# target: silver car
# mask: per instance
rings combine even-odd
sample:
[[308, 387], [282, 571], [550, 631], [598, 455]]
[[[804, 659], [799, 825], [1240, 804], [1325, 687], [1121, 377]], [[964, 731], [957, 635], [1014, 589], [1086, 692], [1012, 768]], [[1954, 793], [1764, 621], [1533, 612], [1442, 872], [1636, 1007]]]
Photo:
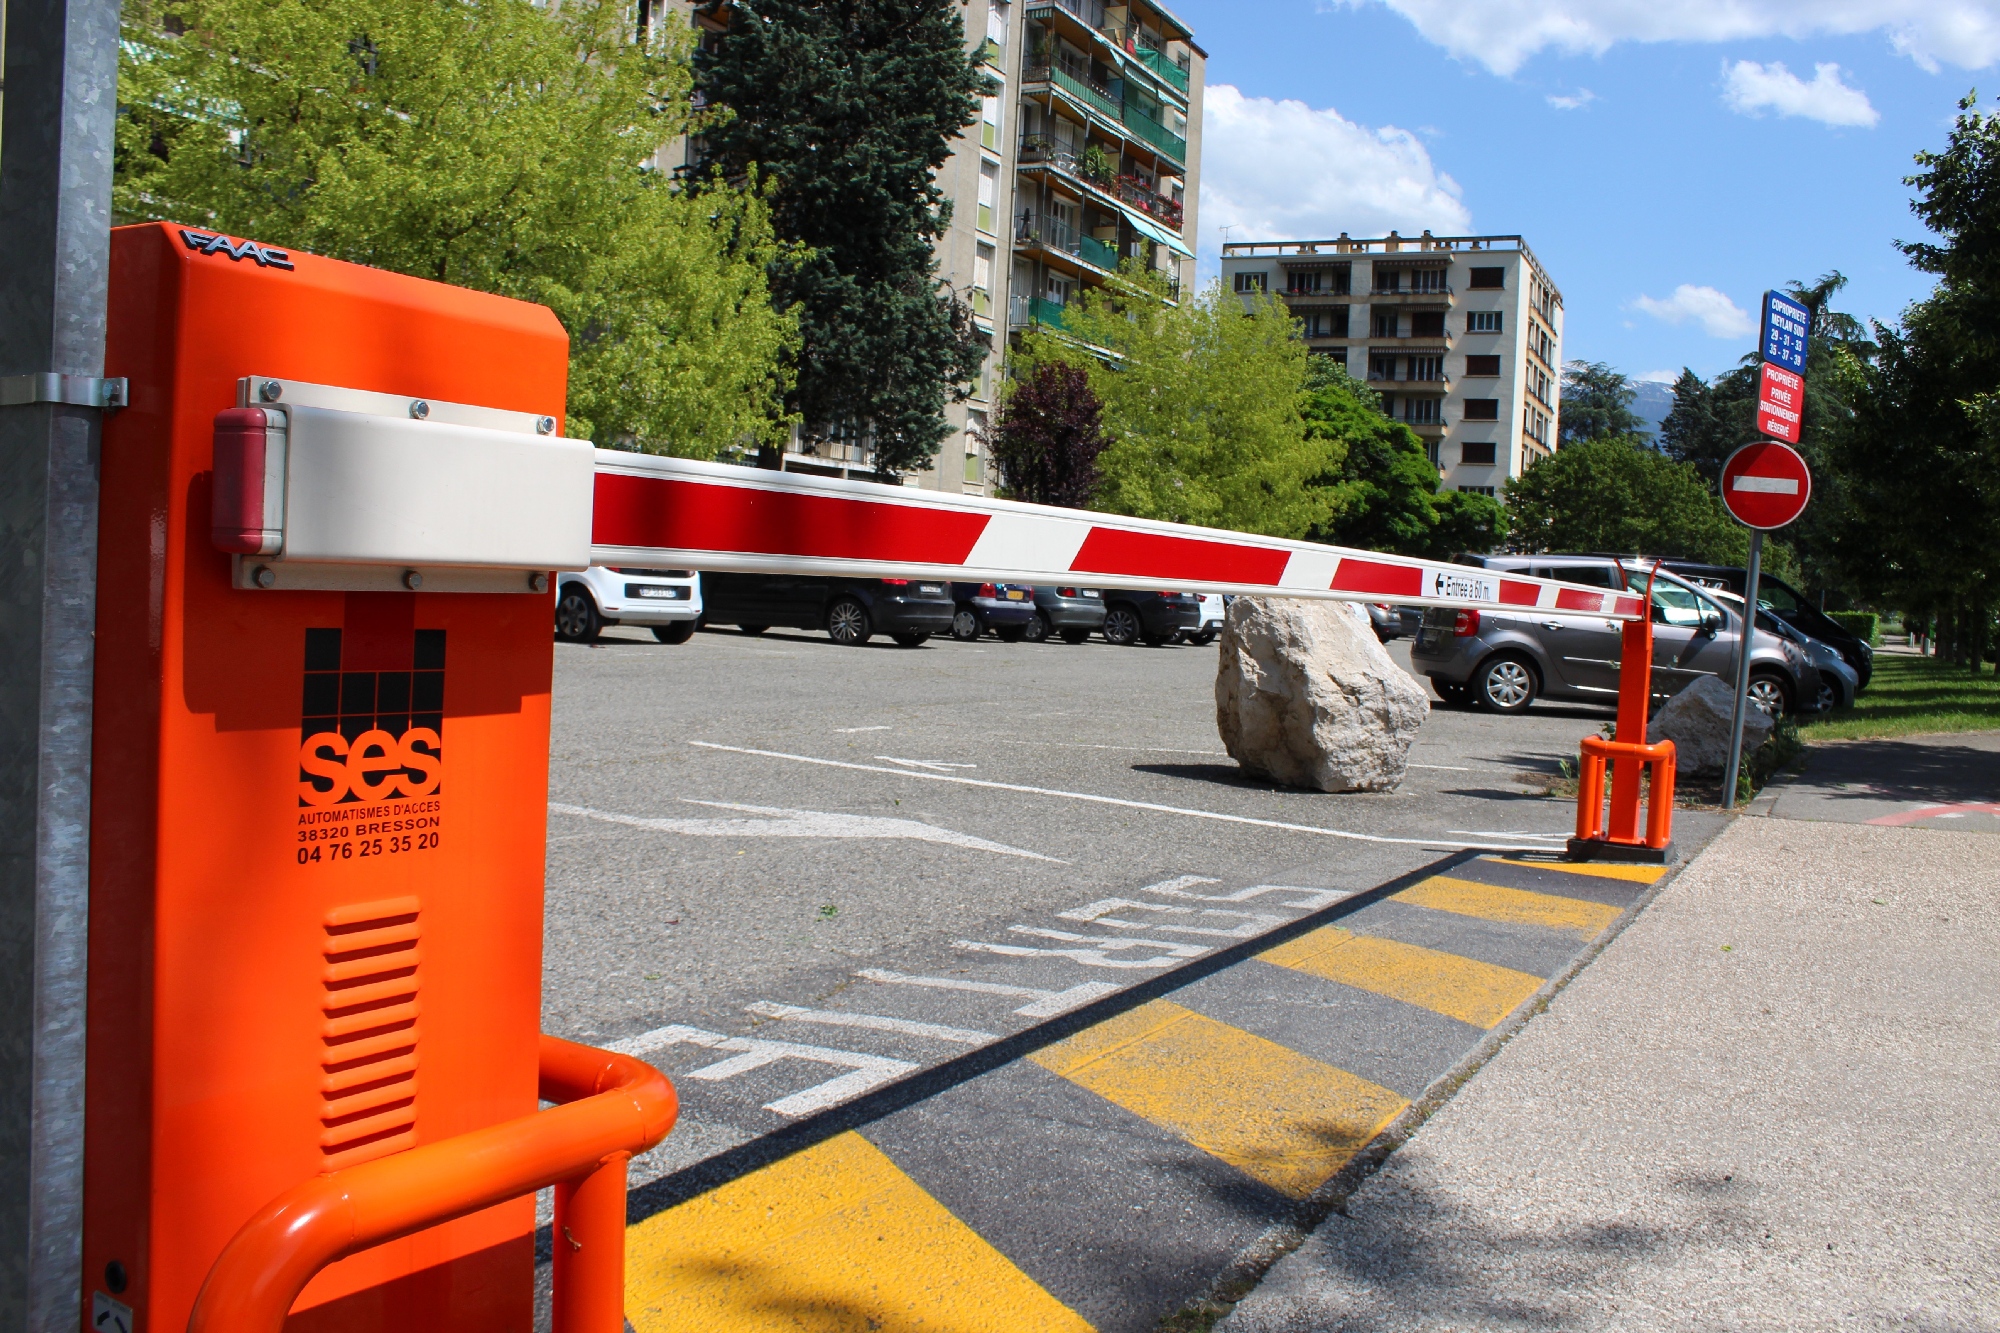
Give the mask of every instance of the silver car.
[[[1622, 644], [1622, 622], [1598, 616], [1443, 608], [1428, 610], [1412, 648], [1412, 663], [1446, 702], [1471, 703], [1493, 713], [1520, 713], [1538, 698], [1604, 703], [1616, 702]], [[1732, 678], [1741, 624], [1740, 605], [1731, 610], [1710, 592], [1661, 571], [1651, 590], [1654, 648], [1652, 687], [1656, 697], [1670, 697], [1702, 674]], [[1822, 682], [1803, 645], [1759, 627], [1751, 639], [1751, 701], [1771, 715], [1819, 707]], [[1651, 564], [1598, 557], [1497, 556], [1483, 558], [1485, 567], [1571, 582], [1637, 591], [1645, 588]]]

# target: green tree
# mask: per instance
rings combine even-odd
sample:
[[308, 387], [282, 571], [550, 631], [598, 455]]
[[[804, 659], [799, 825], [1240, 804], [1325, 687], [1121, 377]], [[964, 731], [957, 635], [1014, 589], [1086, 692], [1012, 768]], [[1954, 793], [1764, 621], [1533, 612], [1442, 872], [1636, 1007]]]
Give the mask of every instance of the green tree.
[[988, 81], [966, 50], [960, 6], [947, 0], [740, 0], [723, 8], [729, 31], [696, 58], [702, 92], [731, 113], [705, 132], [706, 151], [732, 180], [758, 170], [773, 180], [772, 208], [778, 236], [796, 245], [771, 271], [777, 307], [798, 314], [801, 333], [796, 382], [788, 401], [812, 435], [863, 429], [871, 433], [878, 469], [895, 472], [922, 467], [948, 432], [945, 403], [963, 400], [989, 349], [966, 304], [939, 290], [934, 244], [949, 224], [951, 206], [934, 181], [957, 135], [976, 118]]
[[1976, 668], [1986, 657], [2000, 575], [2000, 416], [2000, 257], [2000, 118], [1979, 114], [1975, 95], [1966, 96], [1943, 150], [1917, 153], [1912, 209], [1937, 239], [1900, 245], [1915, 267], [1939, 279], [1930, 296], [1906, 309], [1898, 327], [1876, 327], [1877, 356], [1851, 360], [1853, 420], [1832, 443], [1848, 503], [1840, 535], [1840, 561], [1862, 595], [1936, 622], [1941, 653]]
[[1308, 364], [1305, 346], [1281, 301], [1261, 297], [1249, 310], [1217, 283], [1174, 303], [1164, 277], [1130, 262], [1117, 282], [1082, 292], [1064, 310], [1063, 329], [1026, 334], [1016, 360], [1019, 374], [1052, 360], [1082, 368], [1099, 401], [1110, 444], [1097, 461], [1102, 481], [1093, 507], [1112, 512], [1288, 537], [1302, 537], [1329, 518], [1336, 498], [1331, 488], [1316, 483], [1339, 466], [1339, 446], [1324, 436], [1309, 437], [1299, 407]]
[[1558, 435], [1561, 448], [1581, 441], [1633, 435], [1645, 424], [1631, 409], [1637, 394], [1626, 376], [1606, 364], [1573, 360], [1565, 365], [1558, 414]]
[[1747, 532], [1733, 522], [1691, 465], [1674, 461], [1647, 447], [1640, 436], [1586, 441], [1565, 447], [1507, 484], [1506, 499], [1512, 542], [1526, 551], [1639, 553], [1738, 563], [1747, 555]]
[[645, 44], [630, 40], [622, 3], [586, 0], [548, 8], [517, 0], [174, 0], [129, 0], [124, 9], [114, 205], [125, 220], [176, 219], [311, 252], [550, 305], [572, 336], [568, 430], [647, 451], [706, 457], [782, 434], [783, 355], [795, 336], [791, 321], [771, 311], [763, 270], [780, 253], [756, 188], [691, 201], [642, 163], [688, 124], [687, 28], [664, 22]]

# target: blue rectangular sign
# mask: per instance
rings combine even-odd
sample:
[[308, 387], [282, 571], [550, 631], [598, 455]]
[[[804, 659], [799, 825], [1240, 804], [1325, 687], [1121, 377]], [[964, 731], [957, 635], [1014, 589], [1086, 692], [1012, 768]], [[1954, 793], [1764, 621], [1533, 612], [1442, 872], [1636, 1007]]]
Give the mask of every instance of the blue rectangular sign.
[[1805, 374], [1810, 313], [1803, 304], [1777, 291], [1767, 291], [1765, 298], [1760, 345], [1761, 359], [1800, 375]]

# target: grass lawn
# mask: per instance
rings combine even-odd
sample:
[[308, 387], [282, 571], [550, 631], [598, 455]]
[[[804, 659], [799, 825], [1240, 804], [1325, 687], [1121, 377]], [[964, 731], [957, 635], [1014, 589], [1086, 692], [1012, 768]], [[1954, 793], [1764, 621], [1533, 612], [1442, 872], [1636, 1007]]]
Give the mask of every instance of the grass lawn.
[[1978, 674], [1928, 658], [1883, 654], [1876, 656], [1870, 686], [1863, 691], [1855, 707], [1836, 712], [1823, 721], [1802, 721], [1800, 735], [1805, 741], [1858, 739], [1915, 734], [2000, 729], [2000, 680], [1990, 667]]

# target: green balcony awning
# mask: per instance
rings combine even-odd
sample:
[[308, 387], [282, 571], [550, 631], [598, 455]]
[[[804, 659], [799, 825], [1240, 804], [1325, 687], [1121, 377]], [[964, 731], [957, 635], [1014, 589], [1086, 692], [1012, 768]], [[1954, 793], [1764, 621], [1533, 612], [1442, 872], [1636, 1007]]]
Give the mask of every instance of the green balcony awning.
[[1160, 224], [1135, 208], [1121, 204], [1120, 210], [1135, 230], [1187, 258], [1194, 258], [1194, 252], [1187, 248], [1180, 238]]

